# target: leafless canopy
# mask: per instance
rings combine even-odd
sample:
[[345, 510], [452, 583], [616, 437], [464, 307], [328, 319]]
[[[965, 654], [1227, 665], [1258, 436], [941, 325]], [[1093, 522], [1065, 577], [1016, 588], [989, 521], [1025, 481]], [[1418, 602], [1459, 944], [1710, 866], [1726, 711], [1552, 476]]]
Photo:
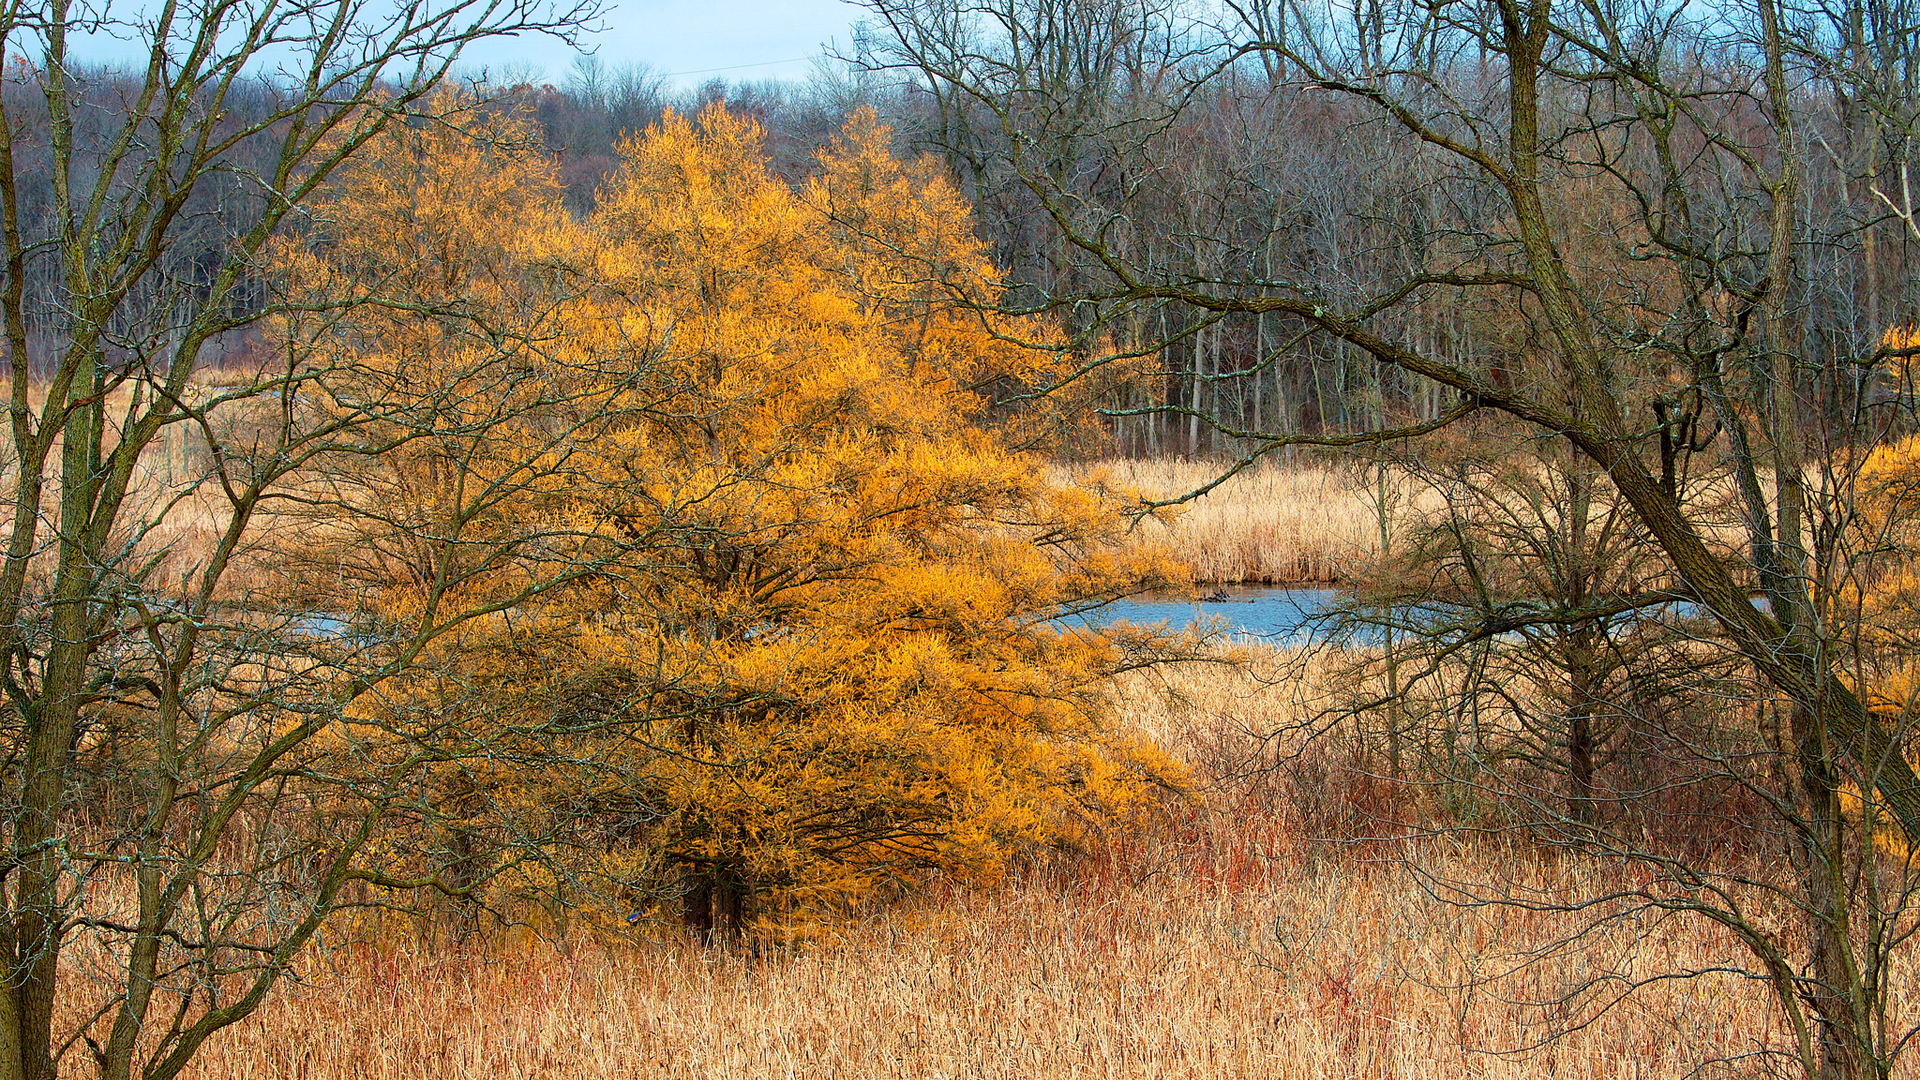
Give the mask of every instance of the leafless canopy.
[[[299, 476], [321, 458], [371, 458], [423, 437], [479, 439], [481, 424], [451, 431], [397, 399], [350, 395], [357, 374], [265, 342], [260, 320], [291, 311], [262, 264], [269, 245], [299, 233], [306, 204], [332, 173], [390, 125], [429, 122], [465, 45], [513, 32], [568, 36], [596, 14], [593, 0], [320, 1], [208, 0], [123, 5], [11, 0], [0, 8], [0, 325], [9, 373], [6, 550], [0, 569], [0, 675], [7, 701], [0, 725], [0, 1077], [50, 1078], [88, 1056], [103, 1076], [174, 1076], [212, 1033], [248, 1015], [353, 882], [381, 877], [369, 851], [399, 807], [406, 774], [437, 754], [422, 731], [389, 730], [380, 748], [340, 732], [343, 719], [438, 636], [491, 608], [441, 604], [490, 561], [462, 529], [526, 475], [497, 476], [458, 508], [422, 549], [435, 590], [410, 619], [377, 627], [350, 625], [354, 612], [303, 610], [300, 590], [275, 584], [271, 520], [284, 518], [275, 501], [342, 497]], [[465, 385], [498, 389], [507, 368], [496, 354]], [[382, 765], [346, 776], [341, 763], [356, 756]]]
[[[1808, 933], [1786, 950], [1747, 923], [1729, 891], [1697, 910], [1738, 927], [1800, 1037], [1799, 1064], [1820, 1075], [1882, 1075], [1907, 1036], [1883, 1009], [1885, 959], [1905, 936], [1906, 892], [1865, 894], [1882, 849], [1846, 824], [1842, 794], [1863, 790], [1910, 844], [1920, 841], [1920, 782], [1904, 754], [1909, 712], [1866, 707], [1843, 608], [1872, 584], [1872, 557], [1858, 542], [1856, 484], [1869, 451], [1912, 423], [1900, 380], [1912, 353], [1914, 219], [1907, 180], [1919, 100], [1913, 10], [1901, 3], [1617, 4], [1528, 0], [1366, 2], [1321, 9], [1288, 2], [1155, 3], [1136, 0], [872, 0], [871, 68], [896, 74], [921, 111], [915, 134], [966, 177], [1012, 269], [1004, 304], [1066, 318], [1083, 374], [1147, 357], [1158, 370], [1108, 411], [1125, 446], [1225, 454], [1224, 472], [1289, 446], [1405, 445], [1418, 465], [1422, 435], [1456, 425], [1523, 449], [1561, 493], [1521, 531], [1555, 552], [1588, 558], [1602, 522], [1634, 542], [1627, 560], [1559, 576], [1564, 589], [1493, 596], [1466, 637], [1586, 632], [1631, 609], [1647, 590], [1685, 598], [1714, 628], [1699, 645], [1752, 670], [1790, 715], [1765, 809], [1800, 877], [1791, 891]], [[1485, 516], [1525, 510], [1525, 485], [1485, 483], [1457, 507], [1481, 516], [1454, 536], [1487, 538]], [[1559, 808], [1507, 788], [1559, 835], [1581, 836], [1594, 817], [1578, 797]], [[1616, 853], [1646, 848], [1616, 835]]]

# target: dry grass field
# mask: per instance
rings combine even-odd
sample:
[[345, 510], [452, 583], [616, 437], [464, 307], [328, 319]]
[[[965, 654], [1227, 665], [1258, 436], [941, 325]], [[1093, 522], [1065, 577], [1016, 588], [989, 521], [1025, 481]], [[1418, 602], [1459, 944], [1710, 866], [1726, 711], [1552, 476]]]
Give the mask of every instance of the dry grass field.
[[[1318, 583], [1346, 581], [1380, 553], [1379, 528], [1375, 502], [1358, 478], [1323, 464], [1301, 462], [1282, 466], [1265, 460], [1179, 508], [1170, 523], [1144, 519], [1137, 530], [1143, 542], [1165, 541], [1175, 555], [1190, 567], [1196, 582]], [[1101, 475], [1110, 484], [1133, 488], [1149, 499], [1169, 499], [1197, 489], [1218, 477], [1219, 463], [1168, 459], [1108, 462], [1082, 472], [1081, 476]]]
[[[1125, 690], [1137, 726], [1165, 737], [1195, 764], [1198, 801], [1172, 804], [1149, 828], [1119, 832], [1081, 853], [1027, 868], [993, 889], [941, 888], [791, 945], [775, 930], [758, 948], [712, 948], [663, 930], [613, 940], [577, 935], [564, 947], [508, 934], [436, 951], [411, 938], [316, 949], [301, 966], [301, 980], [207, 1049], [192, 1075], [208, 1080], [554, 1077], [1192, 1077], [1407, 1078], [1755, 1076], [1769, 1073], [1755, 1050], [1784, 1048], [1788, 1040], [1762, 986], [1732, 974], [1710, 974], [1652, 985], [1607, 1010], [1596, 1010], [1593, 978], [1719, 967], [1742, 958], [1732, 937], [1696, 922], [1637, 915], [1567, 941], [1590, 922], [1564, 913], [1446, 904], [1428, 886], [1435, 880], [1498, 882], [1512, 893], [1563, 899], [1620, 869], [1554, 857], [1509, 841], [1393, 843], [1323, 837], [1334, 817], [1303, 805], [1314, 793], [1246, 765], [1265, 751], [1243, 731], [1310, 704], [1317, 666], [1284, 680], [1210, 665], [1136, 678]], [[1909, 969], [1895, 977], [1903, 1004], [1920, 1004], [1920, 984]]]
[[[1475, 988], [1454, 985], [1525, 961], [1512, 947], [1555, 933], [1551, 921], [1500, 911], [1463, 912], [1433, 902], [1406, 871], [1353, 859], [1315, 861], [1289, 845], [1284, 831], [1199, 827], [1155, 869], [1106, 863], [985, 892], [948, 894], [862, 922], [831, 943], [752, 959], [687, 944], [579, 945], [565, 955], [542, 945], [432, 956], [413, 950], [343, 950], [309, 963], [304, 985], [276, 996], [260, 1017], [224, 1035], [193, 1074], [200, 1077], [377, 1080], [405, 1077], [1197, 1077], [1689, 1077], [1703, 1064], [1777, 1037], [1758, 992], [1725, 976], [1704, 976], [1646, 992], [1543, 1050], [1516, 1050], [1570, 1021], [1524, 1002], [1556, 999], [1592, 960], [1612, 964], [1633, 953], [1707, 967], [1721, 961], [1732, 942], [1675, 924], [1604, 934], [1575, 956]], [[1513, 873], [1494, 853], [1443, 855], [1442, 873]], [[1542, 864], [1520, 874], [1551, 875]]]
[[[1308, 457], [1281, 464], [1266, 458], [1205, 494], [1174, 509], [1169, 521], [1142, 519], [1135, 532], [1142, 543], [1163, 543], [1190, 568], [1195, 583], [1303, 584], [1350, 583], [1366, 576], [1381, 555], [1381, 504], [1384, 497], [1387, 527], [1397, 546], [1425, 519], [1444, 510], [1443, 497], [1435, 487], [1415, 482], [1403, 474], [1389, 479], [1384, 491], [1366, 468], [1341, 468]], [[1083, 484], [1095, 480], [1153, 499], [1174, 499], [1213, 482], [1225, 466], [1218, 462], [1165, 458], [1107, 462], [1075, 470], [1072, 479]], [[1689, 506], [1710, 542], [1722, 546], [1731, 560], [1738, 561], [1744, 536], [1733, 494], [1723, 478], [1712, 474], [1696, 478]]]
[[[139, 459], [122, 520], [140, 523], [141, 533], [135, 546], [141, 560], [151, 557], [159, 559], [148, 571], [152, 581], [173, 581], [205, 564], [233, 512], [212, 480], [212, 461], [205, 432], [190, 423], [173, 423], [162, 428]], [[216, 366], [197, 372], [186, 393], [188, 401], [201, 400], [232, 384], [244, 382], [245, 376]], [[109, 431], [105, 445], [112, 446], [130, 407], [136, 405], [134, 387], [123, 385], [109, 393], [104, 405]], [[10, 492], [18, 472], [12, 440], [0, 440], [0, 481]], [[57, 512], [53, 484], [43, 494], [47, 530], [50, 534]], [[28, 403], [37, 415], [44, 407], [44, 387], [29, 384]], [[63, 441], [56, 435], [48, 459], [50, 472], [58, 472]], [[13, 504], [0, 505], [0, 523], [11, 522]], [[11, 396], [12, 380], [0, 376], [0, 396]]]

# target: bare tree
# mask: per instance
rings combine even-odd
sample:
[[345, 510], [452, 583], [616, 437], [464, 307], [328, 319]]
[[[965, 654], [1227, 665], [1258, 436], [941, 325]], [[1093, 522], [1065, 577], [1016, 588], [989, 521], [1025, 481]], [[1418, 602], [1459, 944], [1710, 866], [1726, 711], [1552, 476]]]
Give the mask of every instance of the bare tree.
[[[1229, 318], [1265, 317], [1288, 349], [1329, 349], [1369, 358], [1380, 375], [1448, 388], [1455, 403], [1438, 411], [1388, 408], [1332, 433], [1260, 429], [1206, 401], [1167, 404], [1248, 448], [1232, 469], [1286, 446], [1390, 441], [1419, 435], [1482, 410], [1497, 410], [1585, 461], [1660, 559], [1653, 579], [1712, 620], [1712, 646], [1752, 667], [1790, 708], [1767, 784], [1743, 774], [1796, 872], [1771, 893], [1798, 912], [1802, 935], [1790, 947], [1749, 919], [1731, 883], [1686, 908], [1735, 929], [1796, 1033], [1795, 1056], [1808, 1075], [1884, 1075], [1909, 1034], [1884, 1008], [1884, 977], [1903, 903], [1857, 918], [1865, 882], [1892, 868], [1843, 812], [1847, 791], [1858, 790], [1920, 842], [1920, 780], [1902, 752], [1903, 719], [1865, 707], [1829, 632], [1848, 554], [1836, 524], [1851, 515], [1851, 473], [1887, 422], [1858, 375], [1908, 351], [1874, 322], [1906, 304], [1902, 284], [1886, 275], [1885, 230], [1810, 210], [1818, 135], [1832, 143], [1859, 138], [1809, 112], [1836, 69], [1825, 57], [1899, 54], [1893, 15], [1797, 10], [1773, 0], [1716, 6], [1557, 4], [1549, 0], [1358, 7], [1352, 28], [1279, 20], [1236, 8], [1192, 11], [1172, 32], [1159, 107], [1119, 124], [1036, 106], [1032, 5], [1016, 0], [958, 7], [875, 0], [870, 5], [897, 40], [885, 56], [1000, 136], [993, 162], [1039, 211], [1055, 243], [1076, 258], [1080, 276], [1058, 291], [1015, 281], [1010, 306], [1074, 312], [1078, 355], [1095, 368], [1116, 352], [1166, 350]], [[1376, 233], [1347, 232], [1332, 249], [1366, 269], [1348, 275], [1310, 264], [1284, 276], [1162, 259], [1136, 228], [1167, 244], [1193, 241], [1131, 186], [1095, 199], [1049, 148], [1107, 140], [1103, 162], [1151, 160], [1156, 139], [1204, 112], [1252, 64], [1271, 93], [1337, 101], [1396, 155], [1423, 162], [1421, 205], [1446, 213], [1398, 215]], [[1592, 627], [1631, 598], [1603, 592], [1568, 605], [1528, 600], [1510, 626]], [[1821, 280], [1830, 266], [1872, 259], [1866, 289], [1887, 293], [1864, 321]], [[1902, 213], [1890, 184], [1911, 150], [1897, 139], [1846, 182]], [[1727, 549], [1716, 503], [1698, 497], [1706, 465], [1723, 469], [1741, 544]], [[1483, 322], [1476, 356], [1451, 349], [1433, 323], [1446, 310]], [[1702, 870], [1623, 839], [1612, 847], [1698, 889]], [[1126, 339], [1111, 328], [1158, 324], [1164, 333]], [[1866, 152], [1850, 142], [1829, 159], [1857, 163]], [[1693, 761], [1717, 760], [1705, 745], [1688, 743]], [[1232, 193], [1252, 189], [1246, 177], [1221, 177]]]
[[[428, 540], [429, 599], [397, 623], [349, 629], [338, 612], [309, 612], [268, 588], [259, 543], [273, 503], [316, 454], [378, 456], [453, 422], [389, 397], [346, 398], [340, 370], [289, 350], [208, 374], [201, 365], [211, 349], [240, 337], [267, 309], [261, 258], [335, 171], [391, 125], [428, 120], [431, 96], [470, 41], [518, 31], [566, 35], [595, 13], [591, 0], [462, 0], [382, 6], [342, 0], [314, 5], [242, 2], [126, 7], [55, 1], [0, 7], [0, 250], [0, 318], [10, 372], [7, 544], [0, 575], [0, 653], [7, 699], [0, 801], [6, 858], [0, 869], [0, 1078], [50, 1078], [83, 1045], [103, 1076], [174, 1076], [212, 1033], [250, 1014], [353, 881], [381, 878], [364, 857], [401, 792], [404, 769], [388, 769], [330, 799], [294, 792], [333, 757], [363, 752], [339, 724], [441, 634], [507, 599], [467, 602], [457, 585], [491, 562], [473, 555], [469, 526], [527, 475], [499, 474], [467, 491], [448, 529]], [[90, 33], [136, 42], [143, 60], [128, 74], [85, 68], [80, 54]], [[511, 379], [509, 335], [460, 386]], [[431, 755], [397, 730], [383, 753], [402, 764]], [[330, 393], [340, 408], [323, 416], [308, 406]], [[96, 992], [67, 994], [71, 979]]]

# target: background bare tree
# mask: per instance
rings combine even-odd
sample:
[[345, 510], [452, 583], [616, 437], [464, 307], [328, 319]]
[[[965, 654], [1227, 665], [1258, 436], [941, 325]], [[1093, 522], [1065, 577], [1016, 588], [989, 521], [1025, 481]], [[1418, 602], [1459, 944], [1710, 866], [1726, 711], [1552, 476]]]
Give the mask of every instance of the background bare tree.
[[[1756, 773], [1731, 767], [1726, 743], [1680, 736], [1668, 744], [1696, 774], [1748, 792], [1773, 854], [1794, 867], [1761, 890], [1796, 917], [1790, 943], [1756, 921], [1744, 877], [1615, 832], [1598, 847], [1642, 863], [1695, 899], [1661, 903], [1733, 926], [1798, 1038], [1798, 1065], [1810, 1076], [1886, 1075], [1910, 1032], [1886, 1007], [1884, 974], [1910, 923], [1905, 858], [1874, 842], [1873, 814], [1890, 815], [1909, 842], [1920, 841], [1920, 783], [1901, 749], [1909, 734], [1902, 714], [1868, 709], [1833, 632], [1857, 550], [1844, 540], [1859, 465], [1900, 416], [1873, 373], [1911, 350], [1887, 329], [1912, 311], [1904, 196], [1894, 183], [1910, 154], [1906, 24], [1890, 9], [1794, 7], [1772, 0], [1714, 6], [1558, 4], [1544, 0], [1358, 6], [1347, 25], [1233, 5], [1173, 10], [1049, 0], [928, 4], [875, 0], [870, 6], [892, 39], [875, 61], [967, 120], [966, 169], [1004, 176], [1076, 272], [1041, 274], [1015, 259], [1007, 305], [1070, 315], [1083, 368], [1142, 353], [1174, 358], [1189, 381], [1157, 403], [1122, 403], [1120, 417], [1156, 412], [1191, 425], [1184, 451], [1204, 450], [1197, 428], [1209, 427], [1234, 467], [1290, 446], [1395, 441], [1492, 409], [1540, 439], [1564, 441], [1582, 488], [1616, 501], [1658, 562], [1636, 578], [1500, 599], [1508, 630], [1588, 635], [1650, 587], [1683, 596], [1713, 627], [1698, 644], [1759, 673], [1758, 700], [1782, 702], [1784, 736], [1739, 744], [1772, 764]], [[1350, 185], [1316, 217], [1313, 197], [1274, 193], [1273, 173], [1237, 168], [1221, 148], [1265, 143], [1260, 110], [1222, 107], [1249, 93], [1287, 101], [1355, 145], [1386, 181]], [[1315, 394], [1314, 423], [1251, 422], [1233, 397], [1201, 385], [1314, 360], [1337, 357], [1336, 377], [1361, 383]], [[1130, 25], [1145, 18], [1169, 46], [1145, 74], [1162, 88], [1147, 101], [1101, 112], [1080, 103], [1117, 101], [1123, 83], [1058, 27]], [[1220, 334], [1252, 321], [1256, 347], [1219, 360]], [[1183, 134], [1212, 124], [1217, 165], [1201, 166]], [[1490, 783], [1529, 821], [1551, 803]], [[1600, 820], [1573, 795], [1550, 818]], [[1556, 514], [1527, 529], [1542, 538], [1574, 526]], [[1849, 792], [1864, 792], [1873, 813], [1848, 815]], [[1063, 98], [1056, 72], [1083, 79]]]
[[[275, 499], [335, 497], [289, 481], [319, 456], [377, 457], [427, 436], [476, 439], [502, 412], [465, 416], [384, 394], [323, 353], [259, 350], [214, 372], [204, 363], [276, 305], [261, 258], [335, 171], [391, 125], [431, 120], [430, 98], [469, 41], [510, 32], [568, 33], [594, 13], [590, 4], [482, 0], [400, 4], [200, 3], [131, 9], [57, 1], [0, 8], [0, 314], [10, 378], [7, 542], [0, 574], [0, 655], [8, 708], [1, 728], [0, 1077], [51, 1078], [83, 1046], [103, 1076], [174, 1076], [212, 1033], [250, 1013], [354, 880], [382, 877], [366, 857], [402, 793], [408, 768], [432, 757], [417, 731], [390, 726], [375, 750], [340, 725], [439, 635], [533, 586], [527, 579], [472, 602], [457, 587], [498, 560], [475, 556], [472, 525], [542, 464], [491, 475], [465, 489], [444, 530], [422, 540], [434, 591], [403, 619], [352, 628], [274, 588], [266, 539]], [[513, 379], [511, 356], [527, 336], [495, 325], [491, 348], [444, 395]], [[136, 41], [145, 60], [131, 73], [89, 68], [78, 54], [83, 32]], [[299, 778], [343, 775], [328, 759], [368, 754], [391, 765], [321, 799]], [[432, 883], [432, 868], [402, 876]]]

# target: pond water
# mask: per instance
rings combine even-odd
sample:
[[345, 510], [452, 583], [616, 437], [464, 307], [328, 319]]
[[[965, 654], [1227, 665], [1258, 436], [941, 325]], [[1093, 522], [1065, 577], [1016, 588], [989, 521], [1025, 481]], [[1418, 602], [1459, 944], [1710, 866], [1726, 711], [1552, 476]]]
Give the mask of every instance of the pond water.
[[1080, 622], [1093, 627], [1119, 623], [1177, 631], [1199, 624], [1215, 625], [1232, 637], [1258, 640], [1277, 645], [1307, 645], [1331, 632], [1331, 613], [1352, 598], [1349, 592], [1330, 588], [1201, 586], [1191, 598], [1141, 597], [1115, 602], [1085, 616]]
[[[1385, 634], [1379, 622], [1341, 618], [1342, 609], [1353, 603], [1354, 594], [1348, 590], [1322, 587], [1209, 585], [1196, 587], [1192, 596], [1142, 596], [1114, 602], [1094, 611], [1059, 621], [1055, 625], [1098, 628], [1118, 623], [1177, 632], [1200, 626], [1223, 633], [1230, 638], [1288, 647], [1339, 642], [1364, 644], [1381, 640]], [[292, 619], [286, 627], [299, 635], [369, 644], [373, 639], [355, 631], [353, 622], [343, 615], [312, 613]], [[1391, 622], [1403, 628], [1433, 621], [1451, 622], [1465, 614], [1461, 609], [1434, 602], [1394, 609]], [[1693, 603], [1672, 601], [1644, 610], [1640, 616], [1684, 627], [1703, 620]]]
[[[1352, 603], [1354, 596], [1348, 590], [1306, 587], [1199, 586], [1192, 597], [1144, 597], [1115, 602], [1077, 620], [1078, 624], [1096, 628], [1119, 622], [1177, 632], [1200, 624], [1218, 629], [1232, 638], [1292, 647], [1340, 641], [1355, 643], [1378, 642], [1385, 634], [1379, 624], [1340, 618], [1342, 608]], [[1684, 629], [1702, 629], [1703, 618], [1692, 602], [1671, 601], [1644, 609], [1637, 617]], [[1436, 621], [1449, 623], [1469, 613], [1442, 603], [1432, 602], [1394, 609], [1391, 621], [1402, 627]], [[1637, 616], [1622, 616], [1618, 625], [1626, 625]]]

